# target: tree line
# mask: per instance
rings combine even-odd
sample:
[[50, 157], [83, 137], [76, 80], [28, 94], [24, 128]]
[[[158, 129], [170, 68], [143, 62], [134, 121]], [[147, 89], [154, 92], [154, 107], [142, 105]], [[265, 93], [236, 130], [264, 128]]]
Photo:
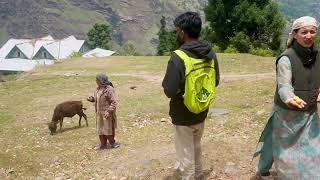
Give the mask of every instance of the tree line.
[[[204, 26], [201, 33], [202, 38], [212, 44], [216, 52], [235, 53], [248, 53], [265, 56], [272, 56], [276, 55], [282, 51], [284, 47], [284, 41], [282, 37], [286, 23], [285, 22], [285, 18], [281, 15], [278, 4], [273, 0], [208, 0], [207, 4], [203, 9], [205, 16]], [[168, 28], [166, 19], [163, 15], [160, 20], [159, 29], [158, 34], [157, 55], [170, 55], [171, 52], [178, 48], [175, 32], [172, 28]], [[88, 44], [91, 48], [100, 47], [106, 49], [110, 49], [112, 40], [111, 35], [112, 31], [109, 25], [103, 24], [95, 24], [91, 30], [87, 34], [87, 40]], [[143, 55], [137, 51], [133, 43], [129, 42], [122, 47], [118, 52], [119, 55]]]
[[[204, 9], [205, 17], [208, 24], [207, 26], [203, 27], [202, 34], [202, 38], [212, 44], [217, 52], [246, 53], [269, 56], [275, 55], [281, 51], [281, 36], [285, 25], [285, 21], [279, 10], [277, 3], [271, 0], [209, 0], [207, 5]], [[175, 49], [174, 42], [170, 42], [172, 33], [165, 30], [164, 16], [160, 22], [161, 26], [158, 35], [159, 36], [158, 55], [166, 55], [170, 52]]]

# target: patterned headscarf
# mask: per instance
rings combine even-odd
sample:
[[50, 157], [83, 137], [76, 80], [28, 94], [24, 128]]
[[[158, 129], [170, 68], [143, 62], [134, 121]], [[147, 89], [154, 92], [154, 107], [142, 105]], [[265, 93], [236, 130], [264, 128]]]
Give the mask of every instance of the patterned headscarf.
[[96, 75], [96, 79], [100, 82], [102, 86], [106, 86], [109, 85], [113, 87], [113, 84], [108, 80], [108, 76], [104, 73], [100, 73]]
[[314, 27], [318, 28], [318, 25], [316, 19], [312, 17], [308, 16], [305, 16], [301, 17], [297, 19], [293, 22], [292, 28], [287, 41], [287, 47], [290, 47], [292, 45], [294, 38], [293, 39], [293, 34], [292, 34], [294, 30], [300, 29], [300, 28], [308, 26], [316, 26]]

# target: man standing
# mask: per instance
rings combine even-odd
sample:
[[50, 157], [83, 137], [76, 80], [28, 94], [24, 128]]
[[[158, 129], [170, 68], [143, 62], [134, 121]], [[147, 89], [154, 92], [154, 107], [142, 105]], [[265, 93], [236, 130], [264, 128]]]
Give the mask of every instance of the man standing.
[[[177, 40], [180, 46], [181, 47], [172, 54], [168, 64], [165, 76], [162, 83], [166, 96], [171, 99], [170, 102], [170, 110], [169, 114], [175, 127], [175, 146], [177, 158], [176, 169], [181, 173], [182, 179], [202, 179], [203, 175], [202, 174], [201, 147], [200, 143], [204, 128], [204, 121], [207, 116], [209, 106], [214, 96], [214, 87], [219, 84], [219, 70], [217, 58], [210, 44], [199, 40], [202, 23], [198, 13], [192, 12], [187, 12], [178, 16], [174, 21], [176, 32]], [[197, 99], [211, 97], [210, 102], [203, 106], [194, 110], [193, 105], [197, 103], [193, 97]], [[190, 82], [187, 86], [188, 77], [194, 76], [190, 72], [196, 72], [200, 73], [199, 76], [192, 78], [207, 77], [202, 79], [194, 81], [192, 85], [197, 88], [190, 88]], [[196, 96], [187, 95], [187, 91], [199, 88], [199, 92], [192, 93]], [[194, 68], [197, 64], [198, 68]], [[191, 105], [187, 102], [191, 101]]]

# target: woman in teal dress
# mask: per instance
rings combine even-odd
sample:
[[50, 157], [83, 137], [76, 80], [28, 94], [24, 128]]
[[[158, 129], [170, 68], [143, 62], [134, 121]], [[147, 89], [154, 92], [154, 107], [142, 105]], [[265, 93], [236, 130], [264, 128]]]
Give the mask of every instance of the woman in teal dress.
[[286, 51], [282, 53], [276, 62], [276, 78], [277, 86], [274, 98], [274, 105], [268, 122], [260, 138], [257, 150], [254, 157], [260, 155], [257, 176], [261, 179], [272, 179], [270, 175], [269, 170], [274, 162], [275, 168], [278, 178], [282, 180], [320, 180], [320, 127], [319, 116], [317, 112], [317, 101], [319, 101], [320, 73], [320, 55], [314, 45], [316, 37], [318, 25], [315, 19], [308, 16], [304, 16], [294, 21], [290, 35], [287, 43], [288, 47]]

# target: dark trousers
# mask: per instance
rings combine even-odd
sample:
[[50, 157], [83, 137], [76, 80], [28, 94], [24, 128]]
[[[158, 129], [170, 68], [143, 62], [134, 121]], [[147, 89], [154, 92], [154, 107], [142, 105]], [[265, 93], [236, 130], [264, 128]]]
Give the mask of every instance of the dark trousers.
[[112, 144], [111, 145], [115, 143], [115, 138], [114, 140], [115, 134], [115, 129], [113, 125], [112, 127], [112, 135], [99, 135], [99, 140], [100, 138], [101, 145], [107, 145], [108, 141], [110, 143], [108, 144]]

